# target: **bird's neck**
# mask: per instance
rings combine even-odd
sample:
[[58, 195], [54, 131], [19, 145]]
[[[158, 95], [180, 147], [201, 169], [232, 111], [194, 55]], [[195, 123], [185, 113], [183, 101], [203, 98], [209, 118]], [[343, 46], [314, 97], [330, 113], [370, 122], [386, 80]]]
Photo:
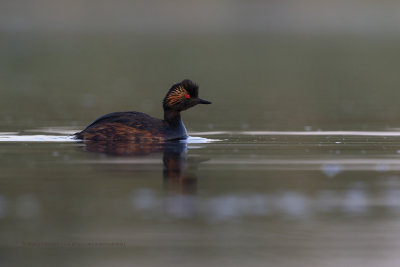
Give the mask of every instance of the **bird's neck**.
[[165, 121], [167, 125], [166, 132], [166, 138], [169, 140], [184, 139], [188, 137], [186, 129], [181, 119], [180, 112], [169, 110], [165, 110], [164, 113], [164, 121]]
[[181, 117], [180, 112], [172, 110], [164, 110], [164, 122], [165, 120], [168, 124], [173, 125], [179, 124], [183, 121], [181, 121]]

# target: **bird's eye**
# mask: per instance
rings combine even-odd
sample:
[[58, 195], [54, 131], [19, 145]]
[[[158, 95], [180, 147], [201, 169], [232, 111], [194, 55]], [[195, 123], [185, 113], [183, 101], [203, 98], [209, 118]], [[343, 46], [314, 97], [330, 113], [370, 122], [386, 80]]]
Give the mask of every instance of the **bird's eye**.
[[190, 97], [189, 93], [188, 95], [187, 93], [185, 96], [186, 99], [189, 99]]

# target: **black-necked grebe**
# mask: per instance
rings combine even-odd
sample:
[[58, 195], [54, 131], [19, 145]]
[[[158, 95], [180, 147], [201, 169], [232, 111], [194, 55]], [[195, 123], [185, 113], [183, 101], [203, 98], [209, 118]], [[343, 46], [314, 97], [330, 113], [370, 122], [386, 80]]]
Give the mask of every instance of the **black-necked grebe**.
[[181, 119], [180, 112], [185, 110], [198, 104], [211, 104], [211, 102], [198, 98], [198, 86], [190, 80], [186, 79], [179, 83], [173, 85], [166, 95], [163, 101], [164, 116], [163, 120], [155, 118], [143, 113], [134, 111], [126, 112], [117, 112], [104, 115], [93, 122], [82, 131], [74, 134], [76, 138], [86, 140], [127, 140], [139, 143], [158, 142], [183, 139], [188, 138], [186, 129]]

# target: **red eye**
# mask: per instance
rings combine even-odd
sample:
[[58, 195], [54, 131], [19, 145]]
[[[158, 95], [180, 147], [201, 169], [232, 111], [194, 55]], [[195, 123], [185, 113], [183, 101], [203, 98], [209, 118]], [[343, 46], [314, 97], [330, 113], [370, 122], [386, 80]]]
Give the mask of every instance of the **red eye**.
[[186, 99], [189, 99], [190, 97], [189, 93], [188, 95], [187, 93], [185, 96]]

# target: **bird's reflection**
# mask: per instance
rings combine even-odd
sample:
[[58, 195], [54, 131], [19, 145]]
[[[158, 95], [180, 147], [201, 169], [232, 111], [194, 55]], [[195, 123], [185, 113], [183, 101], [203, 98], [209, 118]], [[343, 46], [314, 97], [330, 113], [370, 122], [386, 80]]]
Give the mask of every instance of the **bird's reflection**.
[[122, 141], [114, 142], [88, 141], [84, 143], [84, 149], [89, 152], [99, 153], [114, 156], [139, 157], [162, 153], [163, 169], [163, 178], [164, 190], [167, 195], [165, 206], [167, 213], [175, 217], [193, 217], [196, 213], [196, 205], [197, 177], [196, 173], [197, 165], [204, 160], [194, 159], [188, 160], [187, 152], [188, 148], [187, 143], [181, 142], [174, 142], [159, 144], [139, 144], [132, 142]]
[[163, 152], [163, 164], [164, 168], [163, 171], [164, 185], [167, 192], [186, 195], [195, 194], [196, 191], [197, 179], [195, 172], [191, 171], [191, 165], [196, 164], [193, 161], [189, 164], [187, 157], [187, 144], [178, 144], [174, 146], [168, 146]]

